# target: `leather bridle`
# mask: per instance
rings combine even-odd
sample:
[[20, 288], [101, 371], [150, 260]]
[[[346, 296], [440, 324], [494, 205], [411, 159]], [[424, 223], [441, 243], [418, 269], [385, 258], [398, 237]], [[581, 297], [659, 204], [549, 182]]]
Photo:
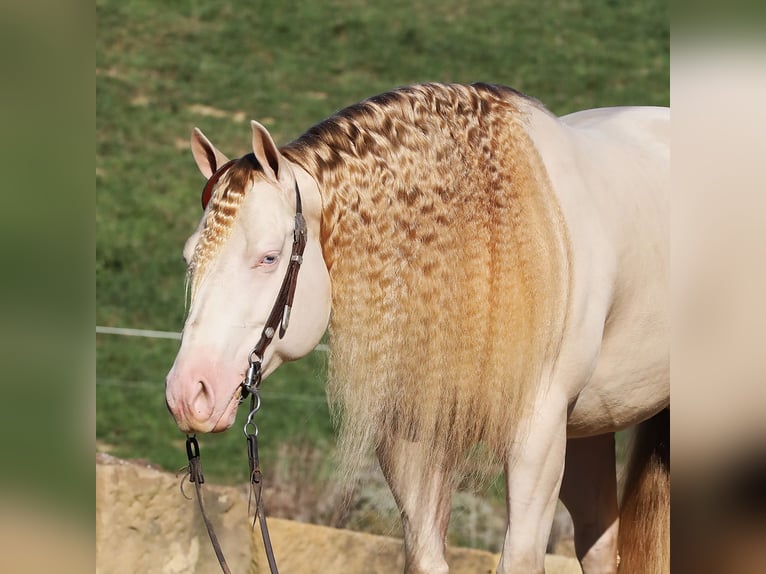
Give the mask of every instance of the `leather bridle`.
[[[248, 356], [248, 368], [244, 379], [240, 384], [240, 405], [249, 394], [251, 398], [251, 408], [244, 427], [246, 439], [250, 473], [251, 493], [255, 494], [256, 510], [254, 518], [259, 520], [267, 559], [272, 574], [278, 574], [263, 507], [261, 494], [262, 486], [262, 474], [260, 469], [257, 440], [258, 429], [253, 420], [261, 404], [259, 389], [262, 378], [262, 364], [265, 352], [278, 332], [280, 340], [284, 335], [288, 327], [297, 284], [298, 275], [307, 241], [307, 227], [302, 211], [302, 202], [297, 180], [295, 184], [296, 212], [294, 218], [293, 243], [290, 258], [286, 272], [274, 304], [261, 332], [260, 338]], [[199, 507], [215, 552], [224, 574], [231, 574], [211, 523], [205, 510], [200, 486], [204, 481], [200, 460], [199, 445], [195, 435], [187, 436], [186, 448], [189, 461], [189, 481], [195, 484]], [[216, 185], [221, 178], [235, 163], [236, 159], [227, 162], [212, 174], [204, 187], [201, 199], [203, 210], [207, 207]], [[258, 165], [253, 153], [246, 156], [254, 166]]]
[[260, 384], [261, 376], [261, 366], [266, 349], [272, 341], [277, 331], [280, 339], [283, 338], [288, 327], [297, 284], [298, 273], [303, 262], [303, 255], [307, 241], [307, 227], [302, 212], [302, 206], [300, 193], [297, 182], [295, 182], [296, 212], [294, 218], [293, 241], [289, 264], [276, 299], [268, 318], [263, 328], [259, 339], [248, 358], [249, 367], [244, 380], [241, 384], [243, 400], [255, 388]]
[[215, 171], [208, 180], [205, 185], [201, 197], [202, 209], [205, 210], [212, 196], [212, 193], [217, 183], [224, 174], [233, 166], [237, 159], [232, 159]]
[[[302, 211], [302, 203], [299, 187], [296, 179], [294, 188], [295, 192], [296, 209], [294, 221], [293, 242], [289, 264], [275, 302], [268, 318], [263, 328], [259, 339], [248, 358], [249, 367], [245, 378], [241, 384], [242, 394], [240, 399], [245, 399], [252, 389], [260, 384], [261, 366], [265, 351], [278, 331], [281, 340], [288, 328], [297, 282], [298, 273], [303, 260], [303, 255], [307, 240], [307, 227]], [[212, 196], [215, 186], [221, 178], [238, 160], [234, 159], [227, 162], [209, 178], [203, 190], [201, 200], [203, 209], [205, 209]], [[257, 166], [253, 153], [246, 156]]]

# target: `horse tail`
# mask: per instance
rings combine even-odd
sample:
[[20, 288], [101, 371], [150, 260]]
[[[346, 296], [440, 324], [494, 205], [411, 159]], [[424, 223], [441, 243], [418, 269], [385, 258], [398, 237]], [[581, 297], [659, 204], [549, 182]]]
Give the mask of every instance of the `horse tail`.
[[639, 425], [636, 432], [628, 465], [620, 514], [619, 545], [620, 559], [619, 574], [668, 574], [670, 570], [670, 460], [669, 456], [670, 410], [666, 408], [657, 414]]

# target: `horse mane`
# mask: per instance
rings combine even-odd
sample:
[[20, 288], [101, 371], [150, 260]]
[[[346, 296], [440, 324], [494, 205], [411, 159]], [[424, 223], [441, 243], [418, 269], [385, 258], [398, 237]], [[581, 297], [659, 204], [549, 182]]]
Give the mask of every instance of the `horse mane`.
[[362, 101], [322, 121], [280, 151], [309, 172], [318, 183], [323, 204], [320, 242], [333, 285], [328, 393], [336, 415], [341, 421], [340, 449], [350, 475], [358, 469], [370, 447], [378, 447], [394, 437], [425, 442], [432, 467], [453, 471], [478, 443], [505, 462], [507, 449], [538, 392], [544, 390], [562, 338], [569, 283], [569, 245], [565, 225], [542, 162], [525, 129], [526, 110], [539, 104], [508, 88], [484, 84], [470, 86], [426, 84], [406, 87]]

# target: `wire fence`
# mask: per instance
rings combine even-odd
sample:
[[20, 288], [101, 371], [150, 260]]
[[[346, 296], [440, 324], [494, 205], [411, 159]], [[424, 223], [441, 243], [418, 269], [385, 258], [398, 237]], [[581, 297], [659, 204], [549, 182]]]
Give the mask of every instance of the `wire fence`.
[[175, 332], [152, 330], [114, 327], [100, 326], [96, 326], [96, 334], [104, 334], [139, 337], [150, 338], [156, 338], [181, 340], [181, 333]]
[[[96, 334], [161, 339], [181, 340], [181, 332], [102, 326], [96, 326]], [[112, 378], [96, 378], [96, 385], [102, 387], [116, 387], [135, 390], [157, 388], [158, 381], [125, 380]], [[326, 403], [327, 399], [324, 395], [289, 394], [270, 391], [268, 393], [270, 399], [315, 403]], [[328, 345], [321, 343], [315, 347], [314, 351], [328, 352]]]
[[[101, 326], [96, 326], [96, 334], [102, 334], [137, 337], [181, 340], [181, 333], [178, 332], [153, 330], [102, 326]], [[327, 352], [329, 347], [323, 343], [319, 343], [314, 349], [314, 351]]]

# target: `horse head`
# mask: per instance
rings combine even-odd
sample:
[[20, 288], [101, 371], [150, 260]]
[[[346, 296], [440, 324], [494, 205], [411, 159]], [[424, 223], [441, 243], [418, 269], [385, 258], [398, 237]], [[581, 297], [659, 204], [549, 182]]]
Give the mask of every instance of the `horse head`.
[[183, 253], [188, 266], [188, 283], [191, 293], [180, 349], [166, 380], [166, 403], [182, 432], [221, 432], [233, 424], [250, 355], [260, 338], [277, 299], [291, 260], [297, 220], [296, 211], [302, 211], [306, 224], [306, 245], [302, 255], [288, 329], [274, 334], [260, 359], [264, 379], [283, 362], [303, 357], [314, 348], [326, 330], [330, 311], [330, 281], [320, 245], [321, 198], [317, 184], [305, 170], [281, 154], [266, 129], [256, 122], [252, 122], [252, 153], [230, 162], [197, 128], [192, 134], [191, 147], [195, 161], [208, 182], [203, 197], [204, 214], [196, 230], [187, 241]]

